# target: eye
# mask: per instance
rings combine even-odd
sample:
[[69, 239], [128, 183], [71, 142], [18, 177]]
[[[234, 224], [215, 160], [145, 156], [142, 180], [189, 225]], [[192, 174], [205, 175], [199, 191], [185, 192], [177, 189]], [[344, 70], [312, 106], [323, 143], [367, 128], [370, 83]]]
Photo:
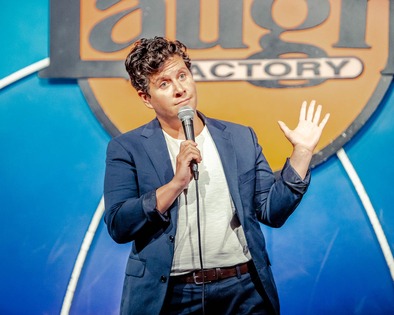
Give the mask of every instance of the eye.
[[159, 85], [159, 87], [163, 89], [167, 87], [168, 85], [167, 81], [162, 81]]
[[183, 80], [184, 78], [185, 80], [187, 76], [186, 73], [180, 73], [179, 78]]

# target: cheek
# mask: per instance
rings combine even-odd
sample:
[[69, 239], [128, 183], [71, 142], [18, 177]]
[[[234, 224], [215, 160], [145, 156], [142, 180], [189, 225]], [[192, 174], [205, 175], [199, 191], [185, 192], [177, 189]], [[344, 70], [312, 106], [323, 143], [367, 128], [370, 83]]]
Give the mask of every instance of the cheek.
[[195, 96], [193, 97], [197, 98], [197, 88], [195, 84], [193, 84], [190, 89], [190, 92]]
[[153, 97], [151, 100], [152, 105], [158, 110], [167, 108], [168, 107], [172, 104], [172, 98], [170, 94], [167, 95], [167, 93], [161, 93], [160, 95], [156, 95], [154, 99]]

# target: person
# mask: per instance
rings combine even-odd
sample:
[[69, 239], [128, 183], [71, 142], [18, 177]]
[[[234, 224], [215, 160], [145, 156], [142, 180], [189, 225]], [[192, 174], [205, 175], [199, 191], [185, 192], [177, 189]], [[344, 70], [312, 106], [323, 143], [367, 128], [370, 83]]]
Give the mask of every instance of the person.
[[[292, 155], [287, 159], [279, 177], [275, 179], [252, 128], [233, 123], [206, 117], [197, 110], [197, 93], [191, 70], [191, 62], [184, 44], [161, 37], [141, 39], [134, 43], [125, 63], [132, 85], [147, 108], [154, 110], [157, 118], [145, 125], [114, 138], [108, 143], [104, 186], [105, 210], [104, 219], [111, 237], [118, 243], [133, 242], [126, 268], [121, 304], [121, 314], [245, 314], [279, 314], [279, 300], [260, 223], [273, 227], [281, 227], [300, 202], [310, 183], [309, 164], [329, 115], [321, 119], [322, 106], [304, 102], [301, 107], [299, 123], [292, 131], [281, 121], [279, 126], [293, 147]], [[177, 112], [186, 105], [192, 109], [195, 140], [187, 139]], [[199, 179], [194, 181], [191, 166], [194, 162], [199, 166]]]

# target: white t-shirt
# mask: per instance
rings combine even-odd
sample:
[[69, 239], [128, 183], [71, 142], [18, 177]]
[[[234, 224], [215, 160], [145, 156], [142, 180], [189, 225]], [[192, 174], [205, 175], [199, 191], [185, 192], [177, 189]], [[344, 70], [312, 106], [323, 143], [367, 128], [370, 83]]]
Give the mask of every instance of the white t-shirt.
[[[202, 242], [203, 264], [204, 268], [213, 268], [231, 266], [249, 261], [251, 257], [247, 245], [243, 229], [238, 220], [229, 191], [219, 154], [206, 125], [202, 132], [195, 139], [202, 156], [202, 161], [199, 165], [199, 176], [198, 185], [199, 191], [200, 221]], [[178, 275], [200, 269], [200, 262], [198, 244], [196, 186], [195, 181], [191, 180], [188, 188], [178, 197], [179, 204], [177, 230], [175, 240], [175, 250], [172, 267], [171, 275]], [[175, 173], [176, 157], [179, 152], [180, 143], [184, 141], [173, 138], [163, 131], [167, 144], [173, 168]]]

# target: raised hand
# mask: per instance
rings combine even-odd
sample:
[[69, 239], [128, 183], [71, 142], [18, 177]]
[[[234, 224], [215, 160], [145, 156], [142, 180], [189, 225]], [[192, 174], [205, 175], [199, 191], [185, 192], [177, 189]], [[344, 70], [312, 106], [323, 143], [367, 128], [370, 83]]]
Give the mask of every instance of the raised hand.
[[278, 120], [278, 124], [288, 140], [289, 140], [295, 149], [300, 149], [307, 150], [312, 153], [316, 147], [321, 136], [323, 130], [326, 124], [329, 119], [330, 114], [328, 112], [323, 118], [319, 124], [322, 109], [322, 105], [318, 105], [315, 112], [315, 106], [316, 102], [312, 100], [307, 110], [307, 103], [305, 100], [302, 104], [300, 112], [299, 121], [297, 126], [294, 130], [290, 130], [284, 122]]
[[315, 106], [316, 102], [312, 100], [307, 110], [307, 101], [303, 102], [300, 112], [299, 121], [297, 127], [293, 130], [289, 129], [285, 123], [281, 121], [277, 121], [280, 127], [286, 137], [291, 143], [293, 146], [293, 152], [290, 158], [290, 163], [303, 180], [306, 176], [313, 153], [313, 152], [317, 145], [321, 136], [323, 130], [329, 118], [330, 114], [327, 113], [319, 124], [322, 108], [319, 104], [315, 112]]

